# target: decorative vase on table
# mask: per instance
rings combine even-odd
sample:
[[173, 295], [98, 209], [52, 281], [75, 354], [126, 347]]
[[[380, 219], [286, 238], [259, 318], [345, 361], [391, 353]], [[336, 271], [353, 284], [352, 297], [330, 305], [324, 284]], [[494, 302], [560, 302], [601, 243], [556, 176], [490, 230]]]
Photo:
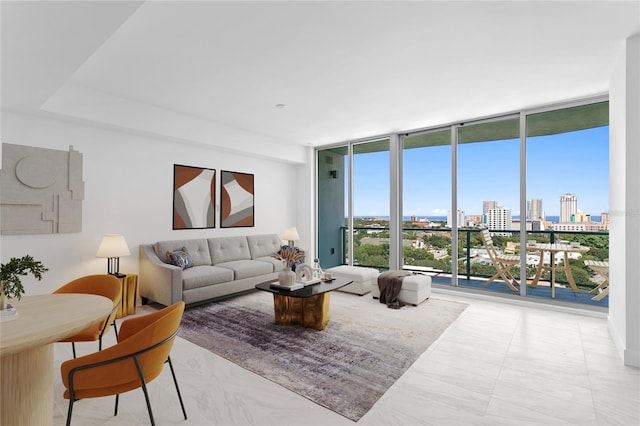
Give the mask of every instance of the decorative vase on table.
[[8, 307], [8, 299], [5, 294], [3, 288], [3, 286], [4, 284], [0, 282], [0, 310], [6, 310]]
[[283, 270], [279, 272], [278, 277], [278, 281], [280, 285], [285, 286], [292, 286], [295, 284], [296, 280], [296, 273], [292, 271], [290, 267], [288, 265], [283, 268]]

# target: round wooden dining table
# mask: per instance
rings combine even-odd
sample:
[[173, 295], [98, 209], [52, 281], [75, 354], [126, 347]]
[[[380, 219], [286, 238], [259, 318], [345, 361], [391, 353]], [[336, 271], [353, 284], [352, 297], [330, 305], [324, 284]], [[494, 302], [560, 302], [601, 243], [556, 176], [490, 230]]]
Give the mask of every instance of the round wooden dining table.
[[44, 295], [23, 296], [21, 300], [14, 300], [10, 302], [18, 313], [17, 317], [10, 320], [3, 319], [0, 323], [1, 388], [0, 393], [0, 424], [13, 426], [26, 425], [51, 425], [53, 421], [53, 343], [77, 333], [87, 327], [103, 320], [113, 307], [112, 301], [102, 296], [83, 294], [46, 294]]
[[[569, 253], [574, 252], [581, 253], [585, 253], [589, 251], [589, 247], [569, 244], [547, 243], [536, 243], [534, 244], [527, 244], [527, 250], [539, 251], [540, 258], [535, 276], [529, 284], [532, 288], [536, 286], [540, 280], [542, 271], [546, 270], [551, 272], [551, 297], [555, 299], [555, 272], [565, 272], [567, 280], [574, 293], [579, 293], [579, 289], [576, 284], [571, 273], [569, 261]], [[563, 261], [560, 265], [556, 264], [556, 253], [563, 253]], [[545, 252], [549, 252], [549, 265], [544, 265]]]

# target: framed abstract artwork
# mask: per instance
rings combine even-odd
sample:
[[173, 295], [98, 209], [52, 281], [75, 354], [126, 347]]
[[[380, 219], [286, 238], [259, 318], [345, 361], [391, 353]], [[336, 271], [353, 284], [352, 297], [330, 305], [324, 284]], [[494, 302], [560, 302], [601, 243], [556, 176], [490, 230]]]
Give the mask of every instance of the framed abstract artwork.
[[192, 229], [215, 228], [215, 201], [216, 171], [211, 169], [180, 165], [174, 164], [173, 205], [173, 230], [186, 229]]
[[222, 228], [245, 227], [254, 227], [254, 175], [245, 173], [233, 172], [223, 170], [220, 177], [221, 197], [220, 203], [221, 207], [220, 225]]

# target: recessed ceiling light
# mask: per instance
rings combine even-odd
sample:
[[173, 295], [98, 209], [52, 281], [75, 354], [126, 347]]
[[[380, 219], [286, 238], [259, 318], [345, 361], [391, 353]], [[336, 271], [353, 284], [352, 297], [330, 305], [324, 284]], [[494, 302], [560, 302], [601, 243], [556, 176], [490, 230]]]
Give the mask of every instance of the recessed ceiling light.
[[281, 103], [275, 105], [277, 109], [278, 108], [281, 109], [285, 108], [286, 105]]

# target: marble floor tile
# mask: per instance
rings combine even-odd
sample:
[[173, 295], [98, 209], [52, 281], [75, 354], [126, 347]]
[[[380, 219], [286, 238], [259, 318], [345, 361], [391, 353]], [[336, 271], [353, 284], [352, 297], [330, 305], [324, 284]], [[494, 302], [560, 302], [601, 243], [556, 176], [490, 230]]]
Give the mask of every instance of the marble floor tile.
[[[608, 333], [606, 319], [548, 310], [537, 307], [515, 305], [434, 291], [432, 297], [467, 303], [469, 307], [378, 401], [357, 423], [364, 425], [510, 425], [610, 425], [637, 426], [640, 422], [640, 370], [624, 366]], [[171, 354], [189, 419], [183, 418], [168, 368], [149, 385], [150, 397], [157, 425], [337, 425], [348, 425], [354, 422], [185, 340], [177, 338]], [[149, 425], [149, 420], [142, 392], [138, 390], [121, 395], [118, 417], [113, 416], [114, 398], [98, 398], [79, 401], [74, 406], [73, 425]], [[68, 401], [62, 398], [63, 388], [59, 373], [60, 363], [72, 357], [70, 344], [56, 344], [54, 348], [55, 367], [54, 388], [54, 425], [62, 425], [65, 421]], [[331, 299], [369, 315], [385, 313], [370, 297], [339, 293]], [[83, 354], [97, 351], [97, 342], [78, 344], [78, 353]], [[105, 338], [105, 347], [115, 343], [115, 334], [111, 331]], [[137, 316], [154, 308], [146, 306], [138, 308]], [[407, 309], [407, 317], [415, 314]]]

